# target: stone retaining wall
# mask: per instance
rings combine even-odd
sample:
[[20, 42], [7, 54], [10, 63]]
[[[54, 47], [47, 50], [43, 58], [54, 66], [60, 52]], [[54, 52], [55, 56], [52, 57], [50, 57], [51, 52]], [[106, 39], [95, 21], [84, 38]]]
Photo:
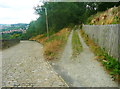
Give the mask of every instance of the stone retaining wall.
[[19, 43], [21, 41], [17, 39], [12, 39], [10, 40], [0, 40], [0, 49], [3, 49], [8, 48]]

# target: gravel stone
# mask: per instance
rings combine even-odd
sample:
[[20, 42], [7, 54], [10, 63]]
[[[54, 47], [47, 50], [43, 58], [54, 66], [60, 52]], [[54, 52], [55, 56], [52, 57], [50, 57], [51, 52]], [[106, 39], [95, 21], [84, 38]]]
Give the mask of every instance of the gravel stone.
[[[30, 41], [21, 41], [18, 45], [11, 47], [8, 49], [2, 51], [2, 68], [0, 67], [2, 70], [2, 87], [47, 87], [52, 87], [54, 86], [59, 87], [59, 85], [67, 86], [65, 82], [58, 76], [50, 65], [45, 60], [42, 54], [43, 54], [43, 49], [42, 45], [36, 42]], [[52, 81], [55, 81], [55, 83], [50, 82]]]

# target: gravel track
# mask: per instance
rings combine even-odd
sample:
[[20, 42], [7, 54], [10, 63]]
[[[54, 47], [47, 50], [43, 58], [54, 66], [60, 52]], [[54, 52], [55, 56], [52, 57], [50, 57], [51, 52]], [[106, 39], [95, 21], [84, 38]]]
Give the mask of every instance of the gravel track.
[[32, 41], [21, 41], [18, 45], [8, 48], [10, 49], [3, 50], [2, 55], [2, 87], [58, 87], [67, 86], [65, 82], [63, 81], [61, 77], [59, 77], [56, 73], [44, 58], [43, 55], [42, 45], [36, 42]]
[[83, 47], [83, 50], [77, 57], [73, 59], [72, 56], [72, 47], [71, 43], [73, 31], [72, 31], [68, 39], [68, 41], [65, 48], [63, 54], [62, 52], [62, 56], [60, 60], [51, 61], [53, 62], [51, 64], [58, 74], [60, 74], [63, 78], [68, 84], [69, 86], [76, 87], [118, 87], [118, 84], [116, 82], [112, 81], [111, 77], [106, 73], [104, 69], [97, 60], [93, 59], [95, 58], [95, 55], [91, 51], [84, 41], [83, 40], [79, 32], [78, 32], [81, 43]]

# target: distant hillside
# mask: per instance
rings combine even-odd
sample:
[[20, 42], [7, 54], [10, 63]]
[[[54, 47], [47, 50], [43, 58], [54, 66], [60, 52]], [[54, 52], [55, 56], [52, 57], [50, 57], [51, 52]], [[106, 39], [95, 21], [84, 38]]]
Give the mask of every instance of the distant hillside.
[[26, 30], [28, 28], [29, 24], [20, 23], [18, 24], [0, 24], [0, 32], [8, 31], [13, 30], [17, 30], [22, 29]]
[[98, 12], [97, 14], [93, 15], [92, 16], [88, 18], [87, 24], [89, 24], [94, 25], [92, 24], [96, 25], [100, 25], [111, 24], [120, 24], [120, 6], [118, 7], [114, 7], [107, 10], [103, 12]]

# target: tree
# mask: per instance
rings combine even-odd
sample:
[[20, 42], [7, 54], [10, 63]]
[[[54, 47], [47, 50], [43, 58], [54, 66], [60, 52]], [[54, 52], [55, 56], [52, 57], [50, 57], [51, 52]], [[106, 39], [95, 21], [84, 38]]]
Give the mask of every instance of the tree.
[[45, 21], [46, 23], [45, 12], [45, 8], [47, 9], [48, 17], [48, 23], [49, 31], [52, 32], [56, 32], [65, 27], [69, 26], [71, 24], [75, 24], [73, 25], [85, 23], [89, 16], [90, 16], [97, 13], [99, 11], [103, 11], [107, 9], [108, 8], [112, 7], [116, 5], [116, 6], [120, 5], [118, 3], [104, 2], [46, 2], [41, 6], [38, 5], [38, 6], [34, 8], [37, 15], [38, 13], [39, 17], [36, 21], [33, 21], [31, 22], [26, 34], [23, 35], [27, 37], [28, 38], [29, 38], [38, 34], [42, 34], [47, 32], [46, 29], [46, 25]]
[[107, 10], [107, 9], [115, 6], [119, 6], [120, 4], [120, 2], [100, 2], [99, 4], [98, 2], [98, 7], [97, 11], [103, 11]]

